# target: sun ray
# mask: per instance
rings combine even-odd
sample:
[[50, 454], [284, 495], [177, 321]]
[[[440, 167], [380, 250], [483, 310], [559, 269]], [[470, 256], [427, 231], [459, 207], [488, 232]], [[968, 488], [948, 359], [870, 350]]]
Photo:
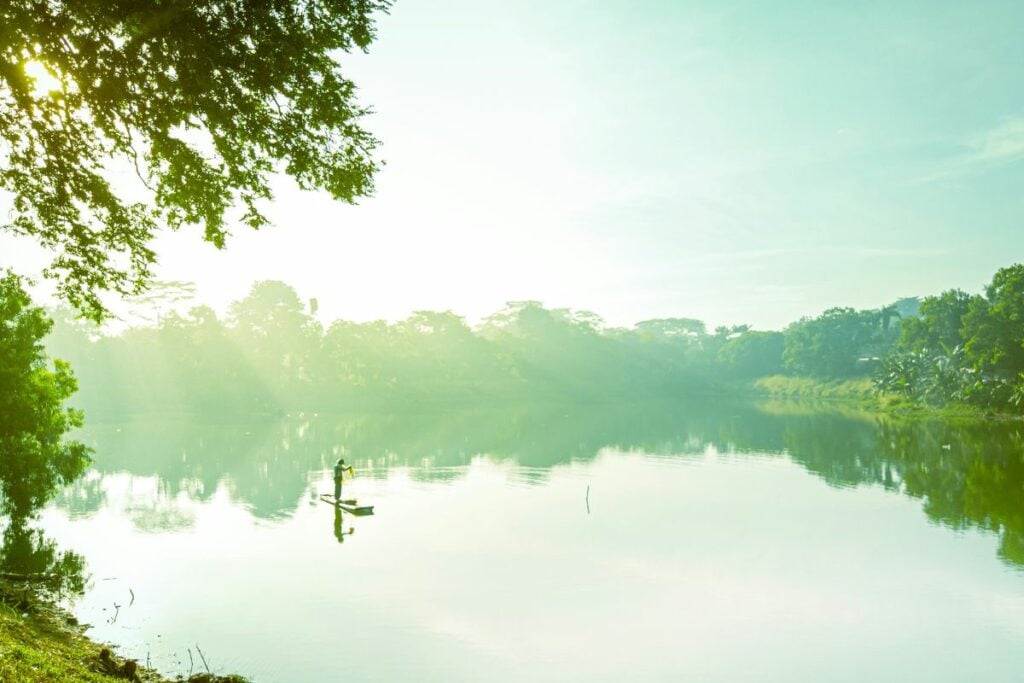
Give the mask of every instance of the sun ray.
[[24, 65], [24, 71], [31, 81], [33, 88], [33, 95], [38, 98], [47, 96], [55, 92], [60, 92], [63, 88], [61, 81], [53, 71], [46, 65], [42, 62], [37, 60], [29, 60]]

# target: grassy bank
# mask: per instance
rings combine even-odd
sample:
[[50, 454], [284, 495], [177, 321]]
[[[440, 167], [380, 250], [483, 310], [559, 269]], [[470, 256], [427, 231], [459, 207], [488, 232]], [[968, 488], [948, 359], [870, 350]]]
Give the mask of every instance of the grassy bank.
[[[63, 620], [61, 615], [50, 608], [35, 608], [24, 613], [5, 603], [0, 607], [0, 680], [33, 683], [39, 682], [64, 681], [71, 683], [108, 683], [113, 680], [130, 680], [131, 665], [111, 657], [99, 657], [104, 647], [91, 641], [81, 634], [77, 628]], [[136, 669], [135, 676], [139, 681], [162, 681], [166, 680], [147, 671]]]
[[[130, 680], [152, 683], [182, 682], [183, 678], [171, 679], [112, 654], [109, 648], [88, 639], [70, 616], [46, 600], [41, 600], [19, 586], [3, 585], [0, 591], [0, 680], [23, 683], [107, 683]], [[204, 673], [194, 675], [187, 680], [191, 683], [246, 683], [238, 676], [220, 677]]]
[[778, 398], [817, 399], [848, 401], [862, 403], [877, 403], [879, 398], [870, 379], [864, 378], [848, 380], [825, 380], [813, 378], [778, 375], [774, 375], [756, 379], [752, 385], [752, 390], [756, 395]]
[[817, 378], [774, 375], [755, 379], [748, 387], [749, 391], [758, 397], [813, 402], [839, 403], [859, 410], [911, 417], [916, 416], [955, 419], [1021, 419], [1021, 416], [1008, 413], [998, 413], [963, 404], [952, 404], [941, 406], [932, 406], [913, 402], [902, 396], [877, 392], [869, 378], [842, 380], [826, 380]]

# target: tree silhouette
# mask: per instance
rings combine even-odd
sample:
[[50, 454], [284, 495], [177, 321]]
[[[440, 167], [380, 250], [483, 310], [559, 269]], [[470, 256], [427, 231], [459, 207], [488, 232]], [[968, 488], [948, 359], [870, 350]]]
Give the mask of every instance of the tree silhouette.
[[[268, 223], [259, 206], [271, 197], [270, 176], [281, 169], [305, 189], [324, 189], [337, 199], [351, 202], [372, 192], [377, 141], [359, 125], [366, 110], [355, 101], [355, 85], [343, 76], [334, 55], [339, 51], [365, 50], [374, 37], [373, 12], [386, 10], [390, 0], [280, 0], [180, 0], [164, 3], [141, 3], [128, 0], [13, 0], [0, 5], [0, 186], [13, 195], [13, 219], [4, 229], [32, 237], [56, 254], [46, 274], [58, 280], [58, 293], [94, 320], [107, 315], [98, 293], [106, 290], [135, 295], [145, 288], [155, 256], [148, 245], [157, 228], [200, 225], [209, 243], [224, 246], [235, 205], [244, 224], [256, 229]], [[111, 183], [112, 171], [131, 169], [138, 175], [139, 188]]]

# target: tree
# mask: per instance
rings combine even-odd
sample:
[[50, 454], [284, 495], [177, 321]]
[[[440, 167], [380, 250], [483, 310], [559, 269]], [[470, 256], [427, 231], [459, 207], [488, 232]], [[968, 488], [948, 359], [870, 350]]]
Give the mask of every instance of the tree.
[[787, 369], [801, 374], [823, 377], [842, 377], [855, 375], [868, 369], [859, 362], [864, 353], [872, 350], [879, 335], [878, 313], [874, 311], [857, 311], [851, 308], [831, 308], [815, 319], [804, 318], [790, 325], [785, 332], [785, 347], [782, 359]]
[[[335, 57], [339, 51], [365, 50], [374, 37], [373, 13], [387, 10], [391, 0], [172, 0], [140, 3], [129, 0], [11, 0], [0, 7], [0, 188], [13, 196], [13, 217], [6, 230], [31, 237], [56, 254], [45, 275], [58, 280], [59, 294], [96, 321], [106, 315], [99, 293], [137, 294], [145, 288], [155, 256], [148, 244], [158, 228], [201, 225], [207, 241], [223, 248], [236, 205], [243, 224], [256, 229], [268, 223], [259, 206], [271, 198], [270, 177], [282, 169], [304, 189], [324, 189], [337, 199], [351, 203], [372, 192], [377, 142], [359, 123], [366, 110], [356, 102], [354, 84], [343, 76]], [[110, 182], [113, 171], [133, 169], [142, 183], [136, 188]]]
[[[874, 378], [875, 387], [882, 391], [902, 394], [911, 400], [940, 405], [950, 401], [963, 399], [976, 379], [965, 365], [962, 331], [963, 321], [973, 301], [980, 298], [956, 289], [920, 300], [915, 314], [903, 318], [899, 326], [899, 339], [887, 350]], [[901, 302], [912, 302], [917, 300], [902, 300], [881, 310], [882, 315], [894, 310], [898, 316]]]
[[311, 379], [309, 369], [311, 357], [318, 348], [322, 331], [319, 325], [306, 311], [303, 302], [292, 287], [278, 281], [261, 281], [254, 284], [246, 298], [233, 304], [230, 310], [231, 335], [237, 349], [257, 373], [277, 395], [277, 400], [287, 400], [293, 393], [307, 390]]
[[1024, 371], [1024, 263], [998, 270], [985, 290], [985, 298], [974, 299], [963, 318], [963, 333], [967, 358], [980, 373], [1004, 380], [1017, 380]]
[[951, 350], [964, 342], [961, 332], [964, 318], [974, 297], [958, 289], [953, 289], [936, 296], [926, 297], [920, 304], [919, 317], [903, 319], [899, 348], [904, 350], [913, 351], [929, 350], [934, 352]]
[[742, 377], [766, 376], [780, 373], [783, 369], [782, 360], [784, 345], [784, 336], [781, 332], [765, 331], [747, 331], [727, 341], [718, 351], [718, 361], [728, 373]]
[[79, 442], [64, 440], [64, 435], [72, 428], [81, 426], [81, 413], [63, 407], [63, 402], [75, 392], [76, 384], [68, 365], [57, 359], [50, 368], [41, 343], [52, 325], [40, 308], [32, 306], [19, 278], [8, 272], [0, 281], [0, 456], [3, 460], [0, 469], [0, 505], [5, 513], [23, 518], [43, 505], [58, 484], [69, 483], [79, 476], [89, 462], [89, 450]]

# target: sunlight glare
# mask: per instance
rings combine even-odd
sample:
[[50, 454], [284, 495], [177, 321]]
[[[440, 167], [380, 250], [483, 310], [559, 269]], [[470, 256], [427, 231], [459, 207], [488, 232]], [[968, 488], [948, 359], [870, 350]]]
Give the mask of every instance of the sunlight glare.
[[32, 82], [33, 88], [33, 95], [38, 98], [46, 96], [54, 92], [58, 92], [62, 90], [62, 83], [50, 68], [43, 63], [37, 60], [30, 60], [24, 64], [25, 74], [29, 77]]

